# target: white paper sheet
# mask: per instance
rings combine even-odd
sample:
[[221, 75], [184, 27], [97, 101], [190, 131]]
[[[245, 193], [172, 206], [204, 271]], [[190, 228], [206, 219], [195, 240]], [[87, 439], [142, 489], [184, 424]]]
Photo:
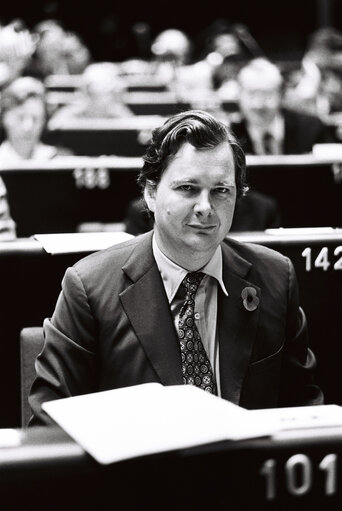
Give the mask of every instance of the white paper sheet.
[[45, 251], [51, 254], [70, 253], [79, 251], [83, 252], [100, 250], [128, 240], [134, 237], [133, 235], [123, 232], [95, 232], [91, 233], [69, 233], [47, 234], [35, 234], [34, 238], [41, 244]]
[[329, 432], [333, 435], [340, 431], [342, 434], [342, 407], [337, 405], [331, 405], [309, 406], [297, 407], [279, 408], [259, 410], [252, 410], [248, 412], [252, 420], [256, 419], [266, 422], [271, 419], [272, 423], [276, 425], [276, 430], [273, 435], [274, 438], [289, 438], [307, 436], [320, 435]]
[[142, 385], [73, 397], [44, 403], [43, 408], [70, 436], [100, 463], [105, 464], [134, 457], [204, 444], [222, 440], [237, 440], [269, 435], [274, 432], [271, 419], [266, 422], [262, 419], [249, 420], [248, 411], [195, 387], [181, 385], [164, 387], [156, 382]]
[[18, 430], [11, 428], [2, 428], [4, 429], [0, 429], [0, 448], [15, 447], [21, 445], [21, 432]]

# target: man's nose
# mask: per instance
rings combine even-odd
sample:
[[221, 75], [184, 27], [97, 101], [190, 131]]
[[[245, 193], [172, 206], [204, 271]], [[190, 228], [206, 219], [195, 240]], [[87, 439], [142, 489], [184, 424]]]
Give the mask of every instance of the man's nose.
[[209, 191], [204, 190], [198, 195], [197, 199], [194, 210], [195, 210], [195, 213], [201, 215], [205, 216], [209, 216], [212, 212], [212, 205]]

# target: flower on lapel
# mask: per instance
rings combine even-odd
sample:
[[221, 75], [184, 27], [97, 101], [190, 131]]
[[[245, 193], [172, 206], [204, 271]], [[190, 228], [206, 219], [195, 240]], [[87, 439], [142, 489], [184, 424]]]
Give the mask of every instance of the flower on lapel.
[[248, 286], [243, 289], [241, 293], [241, 297], [243, 301], [244, 308], [248, 311], [252, 311], [256, 310], [259, 304], [259, 298], [258, 298], [256, 289], [254, 287]]

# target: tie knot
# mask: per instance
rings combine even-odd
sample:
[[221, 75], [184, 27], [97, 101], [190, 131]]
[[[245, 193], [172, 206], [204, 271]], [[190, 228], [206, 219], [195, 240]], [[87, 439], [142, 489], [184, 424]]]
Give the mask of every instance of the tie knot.
[[201, 272], [191, 272], [193, 273], [188, 273], [185, 277], [182, 282], [182, 284], [185, 288], [187, 293], [193, 296], [195, 295], [197, 291], [201, 281], [205, 275]]

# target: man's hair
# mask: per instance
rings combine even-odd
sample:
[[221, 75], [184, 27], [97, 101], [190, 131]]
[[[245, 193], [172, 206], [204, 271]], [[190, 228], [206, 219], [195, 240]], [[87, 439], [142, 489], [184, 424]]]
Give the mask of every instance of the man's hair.
[[28, 99], [33, 98], [41, 100], [42, 103], [46, 111], [46, 90], [44, 84], [39, 80], [29, 76], [21, 77], [16, 79], [2, 91], [0, 103], [1, 113], [2, 116], [8, 111], [24, 104]]
[[82, 74], [81, 83], [81, 90], [85, 92], [86, 94], [94, 88], [102, 88], [105, 84], [106, 91], [109, 89], [115, 92], [122, 92], [125, 88], [125, 83], [119, 75], [119, 67], [116, 63], [104, 61], [102, 62], [95, 62], [87, 65]]
[[152, 134], [152, 140], [147, 149], [143, 157], [144, 163], [138, 177], [138, 183], [143, 189], [148, 185], [153, 187], [157, 186], [164, 172], [172, 159], [184, 143], [189, 143], [198, 149], [209, 149], [214, 148], [220, 144], [226, 142], [231, 147], [233, 154], [235, 166], [235, 177], [237, 192], [237, 196], [241, 196], [245, 194], [248, 189], [246, 182], [246, 172], [245, 155], [239, 143], [229, 128], [222, 122], [218, 120], [208, 113], [200, 110], [190, 110], [175, 115], [166, 120], [162, 126], [155, 129]]
[[277, 87], [281, 88], [284, 81], [281, 72], [277, 66], [267, 59], [262, 57], [257, 58], [253, 59], [240, 69], [237, 78], [238, 83], [243, 86], [243, 83], [246, 81], [253, 83], [257, 78], [262, 77], [270, 83]]

